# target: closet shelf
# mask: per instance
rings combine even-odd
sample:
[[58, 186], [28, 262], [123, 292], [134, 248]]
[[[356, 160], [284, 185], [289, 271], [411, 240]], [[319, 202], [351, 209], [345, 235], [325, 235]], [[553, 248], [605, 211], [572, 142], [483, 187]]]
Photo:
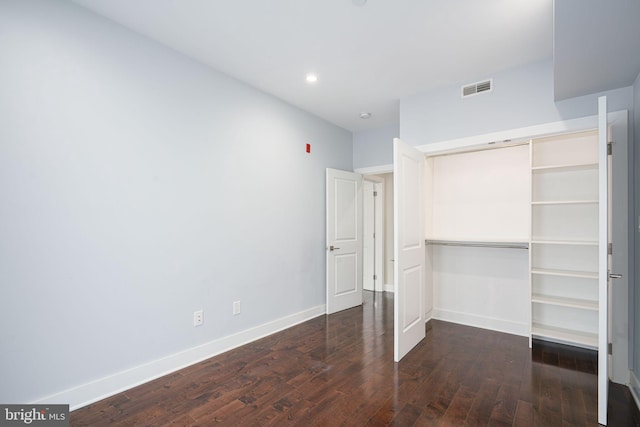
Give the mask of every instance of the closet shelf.
[[537, 323], [532, 323], [532, 336], [543, 338], [550, 338], [552, 339], [570, 343], [578, 344], [594, 348], [598, 348], [598, 338], [597, 334], [581, 331], [565, 329]]
[[553, 305], [565, 307], [575, 308], [594, 311], [598, 311], [599, 307], [597, 301], [585, 300], [571, 298], [552, 296], [537, 294], [533, 294], [531, 300], [533, 303]]
[[531, 204], [535, 206], [536, 205], [565, 205], [588, 204], [594, 204], [598, 205], [599, 201], [594, 199], [588, 199], [586, 200], [570, 200], [548, 201], [532, 201]]
[[575, 271], [550, 269], [534, 268], [531, 271], [532, 274], [556, 276], [567, 277], [584, 278], [591, 279], [598, 279], [598, 272]]
[[591, 241], [571, 240], [557, 240], [539, 239], [535, 239], [531, 241], [532, 244], [541, 245], [563, 245], [572, 246], [570, 245], [577, 246], [597, 246], [599, 242], [595, 241]]
[[444, 240], [426, 239], [425, 242], [426, 245], [457, 246], [476, 247], [501, 248], [522, 249], [529, 249], [529, 244], [525, 241], [473, 241], [451, 240]]
[[567, 164], [557, 165], [536, 166], [532, 167], [532, 171], [535, 173], [553, 172], [570, 171], [593, 170], [597, 170], [599, 166], [597, 162], [595, 163]]

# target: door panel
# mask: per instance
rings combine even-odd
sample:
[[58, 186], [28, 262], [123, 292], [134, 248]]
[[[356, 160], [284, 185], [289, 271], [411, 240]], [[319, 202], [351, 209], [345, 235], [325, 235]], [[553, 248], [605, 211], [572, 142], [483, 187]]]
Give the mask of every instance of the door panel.
[[327, 315], [362, 304], [362, 198], [362, 178], [359, 174], [327, 168], [326, 177], [326, 258], [327, 272], [326, 281], [327, 303]]
[[356, 253], [348, 253], [344, 254], [335, 254], [335, 290], [334, 295], [339, 296], [358, 291], [357, 280], [357, 270], [358, 258]]
[[[421, 320], [420, 311], [420, 301], [413, 299], [405, 299], [402, 300], [404, 304], [403, 309], [403, 320], [402, 318], [403, 331], [406, 331]], [[422, 270], [419, 266], [405, 270], [403, 273], [404, 277], [403, 278], [405, 289], [408, 294], [420, 294], [423, 283]]]
[[395, 257], [394, 276], [396, 291], [394, 298], [394, 361], [400, 361], [425, 335], [424, 300], [425, 258], [424, 209], [423, 175], [424, 171], [424, 154], [395, 138], [394, 143], [394, 253]]

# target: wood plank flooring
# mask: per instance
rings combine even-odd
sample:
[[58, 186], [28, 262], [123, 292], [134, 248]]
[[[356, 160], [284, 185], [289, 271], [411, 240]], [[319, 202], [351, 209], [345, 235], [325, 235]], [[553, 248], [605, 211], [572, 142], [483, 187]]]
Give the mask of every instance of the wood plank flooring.
[[[292, 425], [311, 426], [597, 426], [597, 385], [595, 353], [537, 342], [530, 350], [526, 338], [434, 320], [427, 323], [427, 337], [397, 365], [393, 361], [393, 295], [365, 292], [365, 305], [329, 316], [320, 317], [72, 412], [70, 421], [72, 426], [161, 426], [165, 425], [206, 426], [216, 425], [243, 426]], [[612, 385], [609, 426], [636, 426], [632, 403], [626, 387]]]

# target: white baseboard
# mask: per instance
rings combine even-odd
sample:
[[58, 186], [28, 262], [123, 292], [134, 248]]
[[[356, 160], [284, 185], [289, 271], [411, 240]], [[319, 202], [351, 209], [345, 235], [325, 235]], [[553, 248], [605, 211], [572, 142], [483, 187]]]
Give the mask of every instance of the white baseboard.
[[287, 316], [244, 331], [206, 343], [160, 359], [116, 373], [112, 375], [65, 390], [38, 400], [35, 404], [56, 403], [69, 404], [72, 411], [150, 381], [243, 345], [319, 316], [326, 313], [326, 305], [320, 305], [304, 311]]
[[630, 374], [630, 381], [629, 388], [635, 402], [637, 408], [640, 409], [640, 382], [633, 371], [631, 371]]
[[395, 288], [394, 284], [385, 284], [384, 287], [384, 291], [387, 292], [394, 292]]
[[502, 332], [527, 337], [529, 336], [529, 324], [502, 319], [494, 318], [442, 309], [434, 308], [432, 318], [445, 321]]

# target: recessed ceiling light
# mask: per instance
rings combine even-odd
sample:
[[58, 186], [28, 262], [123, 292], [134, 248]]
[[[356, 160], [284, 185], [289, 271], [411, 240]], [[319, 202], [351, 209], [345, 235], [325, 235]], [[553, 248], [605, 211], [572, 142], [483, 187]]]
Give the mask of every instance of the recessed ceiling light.
[[363, 119], [369, 119], [371, 117], [371, 113], [367, 112], [364, 112], [360, 113], [360, 118]]
[[357, 6], [364, 6], [367, 2], [367, 0], [352, 0], [352, 3]]
[[309, 83], [316, 83], [318, 79], [317, 75], [313, 73], [310, 73], [306, 75], [306, 81]]

